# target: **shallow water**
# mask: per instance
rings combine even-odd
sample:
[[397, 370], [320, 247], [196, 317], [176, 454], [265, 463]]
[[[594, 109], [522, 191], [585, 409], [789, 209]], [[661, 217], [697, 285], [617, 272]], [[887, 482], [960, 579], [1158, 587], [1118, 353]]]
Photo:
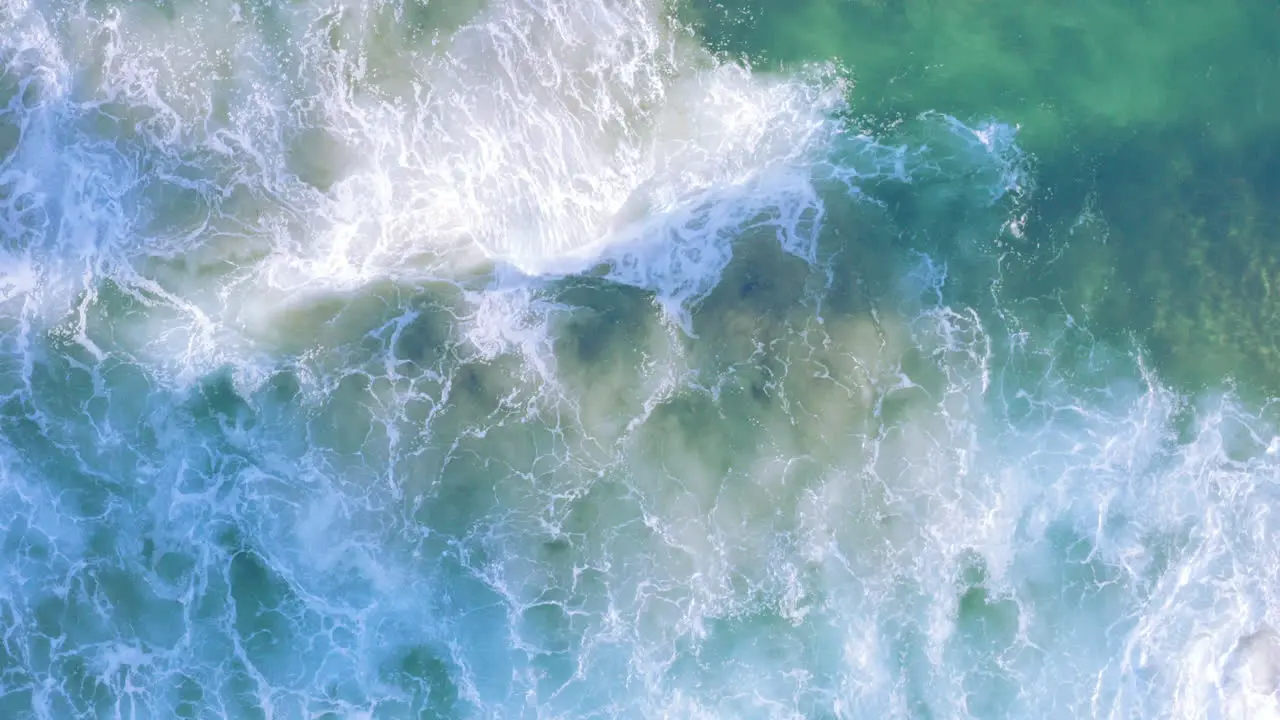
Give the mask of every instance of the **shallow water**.
[[972, 3], [752, 2], [731, 6], [604, 0], [79, 3], [0, 1], [0, 717], [419, 718], [1280, 717], [1280, 525], [1269, 511], [1280, 490], [1276, 344], [1277, 68], [1280, 16], [1260, 5]]

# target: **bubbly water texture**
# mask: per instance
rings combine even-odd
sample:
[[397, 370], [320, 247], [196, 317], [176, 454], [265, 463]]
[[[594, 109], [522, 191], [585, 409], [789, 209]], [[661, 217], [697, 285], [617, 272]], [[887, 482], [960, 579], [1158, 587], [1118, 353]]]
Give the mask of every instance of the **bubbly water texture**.
[[771, 77], [711, 56], [658, 3], [621, 0], [491, 0], [482, 3], [0, 2], [0, 717], [355, 718], [1280, 717], [1280, 543], [1271, 507], [1280, 491], [1275, 412], [1222, 393], [1188, 397], [1169, 388], [1136, 350], [1105, 346], [1063, 311], [1002, 297], [1003, 259], [1018, 252], [1035, 175], [1009, 126], [929, 114], [873, 137], [847, 119], [845, 75], [824, 65]]

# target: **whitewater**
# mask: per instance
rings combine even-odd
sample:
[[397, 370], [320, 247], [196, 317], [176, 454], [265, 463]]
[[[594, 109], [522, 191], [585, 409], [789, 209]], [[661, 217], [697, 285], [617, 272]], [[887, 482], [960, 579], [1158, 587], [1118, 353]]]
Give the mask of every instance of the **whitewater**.
[[[703, 48], [672, 6], [649, 0], [421, 0], [82, 2], [0, 0], [0, 718], [1280, 718], [1280, 517], [1280, 407], [1244, 398], [1230, 382], [1192, 394], [1167, 384], [1138, 345], [1100, 339], [1052, 298], [1007, 294], [1004, 282], [1038, 241], [1024, 231], [1036, 188], [1035, 164], [1001, 118], [955, 118], [946, 109], [880, 123], [850, 113], [855, 78], [835, 63], [767, 73]], [[1084, 206], [1079, 232], [1106, 232]]]

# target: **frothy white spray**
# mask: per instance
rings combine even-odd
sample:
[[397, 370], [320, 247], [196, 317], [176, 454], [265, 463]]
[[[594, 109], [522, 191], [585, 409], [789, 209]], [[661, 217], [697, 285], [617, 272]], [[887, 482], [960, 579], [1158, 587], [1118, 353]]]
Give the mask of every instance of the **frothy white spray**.
[[[878, 180], [948, 182], [996, 219], [971, 235], [1021, 234], [1020, 211], [998, 203], [1031, 187], [1010, 127], [926, 116], [914, 146], [861, 136], [835, 118], [849, 89], [831, 67], [771, 78], [687, 47], [653, 3], [498, 1], [442, 33], [411, 4], [204, 4], [181, 9], [58, 7], [8, 1], [0, 25], [6, 106], [0, 116], [4, 430], [0, 477], [7, 562], [0, 586], [5, 701], [26, 699], [36, 716], [167, 715], [196, 704], [214, 714], [469, 715], [752, 717], [1048, 714], [1236, 716], [1274, 712], [1276, 525], [1266, 513], [1277, 478], [1270, 425], [1229, 397], [1209, 401], [1187, 420], [1185, 403], [1134, 358], [1099, 351], [1066, 372], [1054, 359], [1063, 346], [1093, 342], [1078, 329], [1016, 328], [1006, 315], [948, 303], [945, 263], [926, 255], [877, 312], [819, 318], [805, 296], [786, 309], [707, 309], [705, 345], [688, 336], [744, 241], [777, 240], [776, 262], [833, 284], [837, 252], [821, 244], [828, 208]], [[608, 311], [563, 297], [554, 277], [598, 270], [604, 281], [646, 292], [659, 303], [573, 330]], [[612, 333], [610, 321], [626, 325], [604, 350], [569, 336]]]

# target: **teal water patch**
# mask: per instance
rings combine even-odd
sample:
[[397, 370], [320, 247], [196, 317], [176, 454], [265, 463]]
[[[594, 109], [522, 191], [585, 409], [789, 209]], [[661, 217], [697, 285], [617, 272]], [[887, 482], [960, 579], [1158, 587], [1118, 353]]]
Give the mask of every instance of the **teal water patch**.
[[854, 106], [874, 115], [911, 115], [943, 108], [962, 116], [991, 114], [1026, 126], [1028, 148], [1039, 154], [1057, 147], [1068, 153], [1072, 143], [1108, 141], [1106, 136], [1185, 123], [1212, 123], [1220, 132], [1259, 131], [1267, 126], [1277, 109], [1266, 99], [1275, 68], [1276, 49], [1271, 39], [1278, 21], [1272, 8], [1246, 1], [1211, 8], [1188, 2], [1158, 7], [1138, 2], [1088, 2], [1065, 7], [1054, 3], [955, 3], [812, 0], [792, 4], [752, 0], [742, 3], [691, 2], [684, 11], [712, 49], [749, 58], [758, 66], [777, 67], [822, 59], [839, 58], [859, 84]]
[[1120, 345], [1134, 332], [1171, 379], [1193, 390], [1239, 380], [1249, 393], [1274, 394], [1274, 346], [1263, 330], [1271, 317], [1272, 252], [1276, 223], [1271, 211], [1277, 173], [1275, 81], [1280, 55], [1272, 38], [1280, 28], [1274, 8], [1249, 2], [1210, 7], [1192, 4], [1090, 3], [1071, 5], [1025, 3], [813, 2], [690, 3], [684, 12], [711, 48], [768, 69], [818, 60], [836, 60], [854, 81], [851, 109], [869, 127], [942, 108], [964, 119], [994, 117], [1020, 126], [1020, 145], [1035, 156], [1040, 191], [1028, 214], [1031, 242], [1017, 251], [1031, 255], [1010, 274], [1009, 292], [1042, 296], [1047, 289], [1076, 317], [1088, 317], [1096, 330]]

